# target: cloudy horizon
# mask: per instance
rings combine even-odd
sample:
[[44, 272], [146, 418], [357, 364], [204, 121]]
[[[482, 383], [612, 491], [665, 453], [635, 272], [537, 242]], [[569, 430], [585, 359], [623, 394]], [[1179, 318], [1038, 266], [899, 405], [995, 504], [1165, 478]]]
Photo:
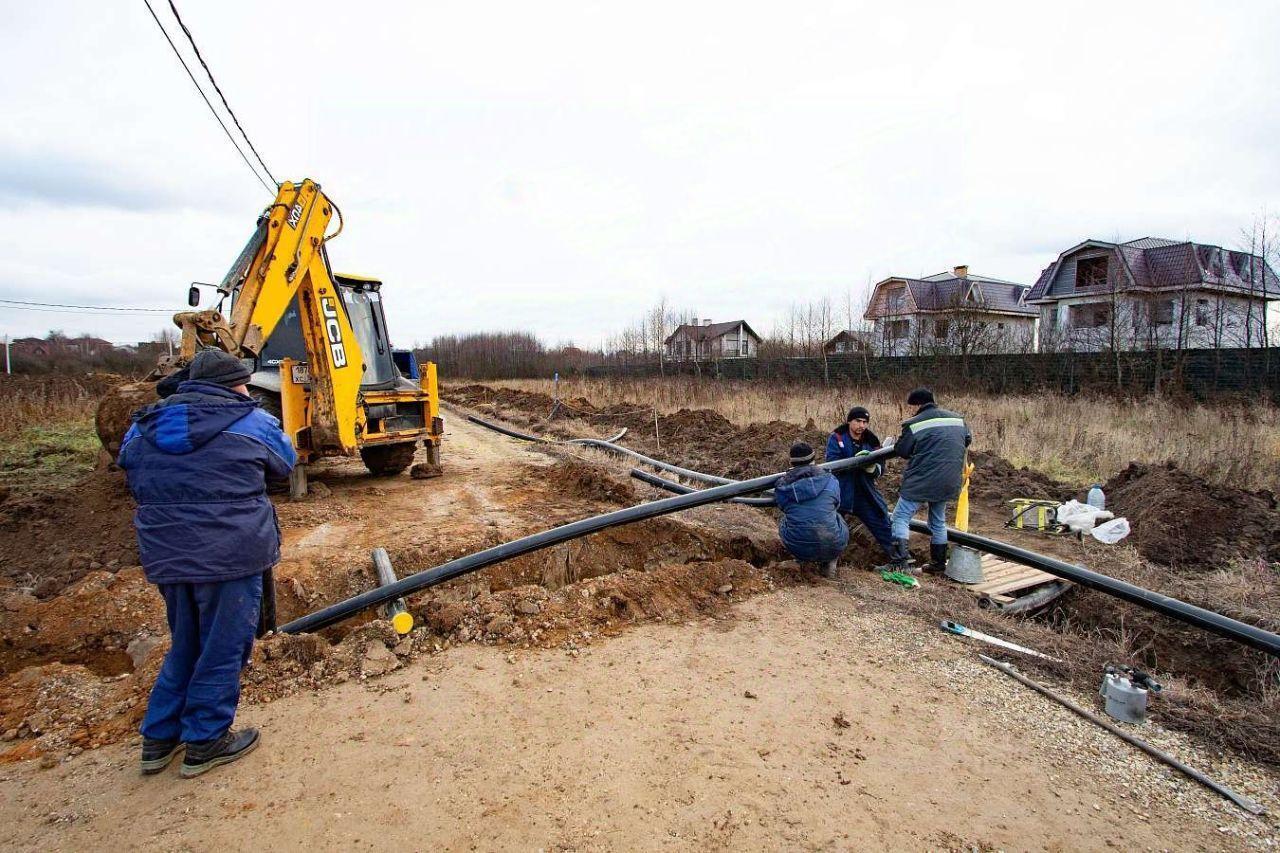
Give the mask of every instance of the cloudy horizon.
[[[1243, 231], [1273, 206], [1280, 184], [1274, 139], [1280, 123], [1278, 3], [1078, 3], [1070, 13], [1013, 3], [777, 6], [735, 3], [379, 5], [376, 12], [334, 1], [308, 4], [305, 20], [289, 5], [179, 2], [178, 6], [236, 112], [277, 178], [318, 180], [343, 209], [347, 230], [329, 246], [334, 268], [383, 278], [393, 338], [400, 347], [442, 334], [498, 329], [527, 329], [546, 341], [597, 347], [663, 296], [676, 308], [719, 320], [743, 318], [765, 333], [792, 303], [856, 293], [888, 275], [928, 275], [965, 263], [975, 273], [1029, 284], [1058, 253], [1088, 237], [1123, 240], [1155, 235], [1241, 248]], [[0, 299], [180, 310], [189, 282], [219, 280], [269, 199], [212, 119], [140, 1], [114, 6], [69, 2], [10, 5], [2, 11], [5, 125], [0, 142]], [[91, 333], [119, 343], [146, 339], [169, 323], [164, 316], [38, 312], [0, 305], [0, 334]], [[163, 0], [155, 8], [180, 48], [185, 44]]]

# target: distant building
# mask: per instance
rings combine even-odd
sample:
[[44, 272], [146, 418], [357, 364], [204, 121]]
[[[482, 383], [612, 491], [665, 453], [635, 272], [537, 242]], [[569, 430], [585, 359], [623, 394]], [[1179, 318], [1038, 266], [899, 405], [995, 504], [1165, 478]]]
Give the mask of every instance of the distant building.
[[1088, 239], [1061, 253], [1055, 262], [1043, 271], [1026, 300], [1039, 311], [1041, 348], [1084, 351], [1240, 347], [1261, 346], [1265, 339], [1267, 304], [1280, 298], [1280, 281], [1266, 261], [1257, 255], [1199, 243], [1148, 237], [1124, 243]]
[[874, 333], [868, 330], [843, 330], [824, 344], [824, 350], [827, 355], [874, 354]]
[[62, 336], [43, 338], [30, 337], [14, 339], [11, 344], [13, 354], [36, 359], [45, 359], [63, 356], [98, 357], [114, 351], [114, 347], [109, 341], [85, 335], [74, 339]]
[[712, 361], [726, 359], [757, 357], [761, 339], [744, 320], [715, 323], [706, 318], [701, 324], [682, 324], [665, 340], [666, 358], [671, 361]]
[[1037, 310], [1024, 302], [1030, 289], [1027, 285], [971, 274], [967, 266], [955, 266], [952, 271], [922, 278], [890, 277], [875, 284], [864, 317], [873, 323], [873, 347], [881, 355], [1026, 351], [1033, 347]]

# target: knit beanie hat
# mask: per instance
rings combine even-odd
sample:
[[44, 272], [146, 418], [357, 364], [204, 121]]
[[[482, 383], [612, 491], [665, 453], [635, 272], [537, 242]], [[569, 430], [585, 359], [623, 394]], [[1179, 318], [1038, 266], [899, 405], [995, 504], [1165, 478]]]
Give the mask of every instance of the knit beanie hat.
[[850, 409], [846, 418], [846, 422], [857, 420], [863, 420], [869, 422], [871, 418], [869, 410], [861, 406], [855, 406]]
[[789, 456], [790, 462], [792, 466], [804, 465], [813, 462], [815, 455], [814, 449], [807, 443], [803, 442], [799, 442], [792, 445], [790, 449]]
[[203, 350], [196, 355], [189, 367], [189, 379], [210, 382], [230, 388], [247, 383], [252, 373], [240, 359], [228, 353], [218, 350]]
[[935, 399], [932, 391], [925, 387], [919, 387], [910, 392], [907, 398], [907, 404], [914, 406], [922, 406], [934, 403]]

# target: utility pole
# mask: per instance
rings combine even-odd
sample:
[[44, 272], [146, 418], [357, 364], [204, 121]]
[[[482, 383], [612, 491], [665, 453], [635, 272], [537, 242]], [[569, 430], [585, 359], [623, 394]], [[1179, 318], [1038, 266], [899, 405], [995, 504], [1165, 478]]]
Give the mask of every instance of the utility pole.
[[6, 375], [11, 375], [10, 344], [10, 337], [7, 333], [4, 338], [5, 350], [5, 369]]

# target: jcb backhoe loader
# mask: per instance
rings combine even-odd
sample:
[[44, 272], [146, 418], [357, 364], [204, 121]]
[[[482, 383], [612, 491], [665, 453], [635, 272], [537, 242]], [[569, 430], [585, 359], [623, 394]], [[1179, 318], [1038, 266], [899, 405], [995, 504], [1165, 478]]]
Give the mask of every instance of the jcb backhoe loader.
[[[258, 219], [255, 231], [216, 290], [221, 297], [217, 309], [179, 312], [173, 319], [181, 330], [181, 346], [176, 356], [163, 358], [149, 380], [160, 380], [185, 366], [200, 348], [215, 347], [252, 362], [251, 392], [269, 412], [277, 416], [296, 447], [301, 464], [323, 457], [359, 455], [373, 474], [397, 474], [411, 464], [418, 441], [425, 443], [430, 462], [437, 462], [442, 431], [435, 365], [427, 362], [419, 372], [412, 358], [396, 359], [388, 339], [379, 280], [332, 273], [325, 245], [342, 230], [341, 213], [309, 178], [298, 184], [283, 183], [275, 200]], [[104, 402], [98, 417], [98, 433], [108, 451], [115, 453], [124, 427], [118, 413], [131, 411], [136, 400], [128, 404]], [[201, 288], [193, 284], [188, 304], [198, 306]], [[325, 234], [335, 213], [339, 230]], [[297, 492], [305, 488], [305, 479], [292, 484]], [[229, 316], [219, 310], [229, 300]]]

